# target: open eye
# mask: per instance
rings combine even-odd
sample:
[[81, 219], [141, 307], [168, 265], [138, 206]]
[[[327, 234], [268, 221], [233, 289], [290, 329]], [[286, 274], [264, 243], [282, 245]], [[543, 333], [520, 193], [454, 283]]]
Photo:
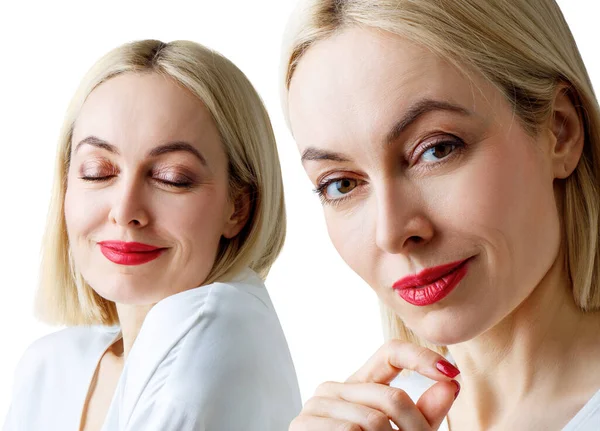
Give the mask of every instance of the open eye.
[[344, 179], [335, 180], [326, 185], [325, 192], [328, 198], [333, 199], [341, 197], [349, 193], [358, 185], [358, 181], [354, 179], [346, 178], [342, 178]]
[[458, 144], [454, 142], [440, 142], [442, 143], [437, 143], [425, 150], [421, 155], [420, 159], [427, 162], [436, 162], [441, 160], [449, 156], [458, 146]]
[[325, 181], [320, 185], [319, 185], [315, 191], [319, 196], [323, 203], [334, 203], [342, 200], [358, 186], [361, 184], [361, 180], [350, 178], [338, 178]]

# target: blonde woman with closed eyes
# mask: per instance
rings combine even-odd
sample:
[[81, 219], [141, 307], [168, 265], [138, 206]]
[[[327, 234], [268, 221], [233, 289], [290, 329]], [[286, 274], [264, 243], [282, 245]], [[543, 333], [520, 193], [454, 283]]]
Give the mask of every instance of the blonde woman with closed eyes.
[[281, 326], [263, 282], [282, 246], [285, 235], [285, 213], [280, 169], [271, 124], [259, 97], [242, 72], [220, 54], [194, 42], [143, 40], [122, 45], [101, 58], [85, 76], [68, 110], [58, 148], [54, 186], [44, 241], [39, 310], [44, 321], [69, 327], [38, 340], [25, 353], [16, 374], [11, 408], [4, 427], [5, 431], [93, 430], [116, 431], [228, 431], [232, 430], [275, 431], [285, 429], [301, 407], [295, 371]]

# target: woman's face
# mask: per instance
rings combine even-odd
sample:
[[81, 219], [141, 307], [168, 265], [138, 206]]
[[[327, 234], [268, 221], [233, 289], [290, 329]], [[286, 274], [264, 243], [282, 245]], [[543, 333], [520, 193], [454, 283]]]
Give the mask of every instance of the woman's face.
[[302, 57], [292, 80], [289, 95], [290, 119], [306, 171], [321, 196], [330, 237], [345, 262], [420, 336], [439, 344], [452, 344], [473, 338], [496, 324], [526, 299], [558, 257], [560, 238], [559, 219], [554, 193], [550, 138], [547, 132], [535, 138], [525, 132], [501, 93], [480, 77], [467, 78], [456, 69], [427, 50], [391, 34], [363, 29], [348, 29], [313, 46]]
[[214, 263], [220, 238], [236, 236], [242, 226], [234, 217], [234, 205], [229, 199], [228, 162], [215, 124], [209, 112], [200, 100], [168, 78], [154, 73], [139, 74], [127, 73], [110, 79], [96, 88], [88, 97], [75, 124], [64, 209], [70, 246], [76, 266], [86, 280], [99, 295], [112, 301], [133, 304], [152, 304], [170, 295], [202, 285]]

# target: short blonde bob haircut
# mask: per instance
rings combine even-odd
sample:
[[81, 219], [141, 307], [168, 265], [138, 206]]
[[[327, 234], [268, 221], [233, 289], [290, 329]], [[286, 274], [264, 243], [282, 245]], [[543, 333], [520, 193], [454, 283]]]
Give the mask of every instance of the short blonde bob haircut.
[[39, 317], [47, 323], [69, 325], [103, 324], [112, 325], [119, 323], [115, 304], [99, 296], [85, 281], [75, 267], [71, 258], [64, 213], [64, 203], [71, 152], [73, 127], [84, 101], [95, 88], [111, 78], [124, 73], [158, 73], [174, 80], [200, 99], [211, 113], [221, 137], [222, 143], [228, 158], [231, 198], [236, 200], [240, 193], [248, 193], [250, 198], [249, 219], [239, 235], [229, 240], [222, 238], [215, 263], [204, 284], [234, 278], [244, 267], [250, 267], [264, 279], [284, 244], [286, 220], [281, 172], [275, 140], [270, 121], [260, 97], [243, 73], [231, 62], [219, 54], [199, 44], [188, 41], [177, 41], [166, 43], [156, 40], [142, 40], [123, 45], [109, 52], [94, 65], [83, 79], [67, 111], [58, 145], [53, 186], [43, 245], [40, 284], [36, 305]]
[[[574, 173], [559, 185], [563, 192], [561, 210], [567, 270], [571, 280], [575, 302], [583, 311], [600, 310], [600, 250], [599, 246], [600, 174], [600, 111], [589, 77], [571, 32], [555, 0], [399, 0], [310, 0], [301, 4], [292, 17], [284, 47], [282, 89], [284, 111], [287, 111], [287, 95], [296, 67], [305, 53], [313, 44], [349, 27], [366, 27], [392, 33], [425, 47], [467, 74], [480, 74], [497, 88], [511, 105], [524, 128], [533, 135], [552, 113], [555, 93], [559, 85], [567, 84], [570, 95], [579, 109], [584, 124], [585, 140], [583, 155]], [[382, 319], [386, 338], [398, 338], [417, 343], [445, 353], [445, 346], [433, 346], [417, 337], [390, 308], [382, 304]]]

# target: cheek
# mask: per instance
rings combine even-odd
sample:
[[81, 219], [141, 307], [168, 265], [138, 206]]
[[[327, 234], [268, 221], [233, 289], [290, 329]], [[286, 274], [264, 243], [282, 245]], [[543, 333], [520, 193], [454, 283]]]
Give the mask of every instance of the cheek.
[[372, 287], [377, 285], [374, 275], [374, 265], [377, 260], [378, 251], [374, 243], [375, 234], [369, 211], [369, 199], [358, 207], [348, 211], [338, 210], [331, 207], [325, 207], [324, 211], [328, 233], [334, 247], [340, 256], [349, 267]]
[[[464, 199], [465, 203], [469, 202], [474, 210], [474, 216], [472, 221], [479, 220], [511, 236], [517, 236], [522, 240], [532, 240], [532, 236], [542, 231], [551, 234], [551, 230], [556, 230], [558, 220], [554, 198], [552, 180], [545, 172], [543, 160], [536, 154], [534, 149], [528, 149], [506, 157], [500, 157], [485, 164], [472, 175], [474, 181], [472, 186], [473, 196], [469, 199]], [[521, 145], [533, 145], [528, 142]], [[465, 217], [471, 218], [467, 213]]]
[[560, 228], [551, 178], [548, 174], [545, 162], [532, 143], [514, 140], [515, 144], [497, 143], [499, 150], [490, 151], [477, 160], [467, 164], [447, 180], [446, 197], [442, 197], [435, 209], [445, 219], [441, 222], [449, 230], [471, 240], [484, 250], [491, 265], [490, 271], [505, 274], [511, 284], [530, 287], [537, 283], [552, 263], [557, 254], [560, 240]]
[[78, 237], [87, 235], [100, 225], [105, 218], [106, 212], [100, 199], [95, 199], [83, 190], [75, 186], [69, 186], [66, 191], [64, 205], [64, 209], [65, 221], [68, 235], [74, 246]]
[[192, 244], [213, 244], [220, 239], [224, 227], [227, 198], [225, 190], [208, 189], [193, 192], [186, 196], [170, 196], [156, 203], [156, 218], [160, 225], [183, 243]]

